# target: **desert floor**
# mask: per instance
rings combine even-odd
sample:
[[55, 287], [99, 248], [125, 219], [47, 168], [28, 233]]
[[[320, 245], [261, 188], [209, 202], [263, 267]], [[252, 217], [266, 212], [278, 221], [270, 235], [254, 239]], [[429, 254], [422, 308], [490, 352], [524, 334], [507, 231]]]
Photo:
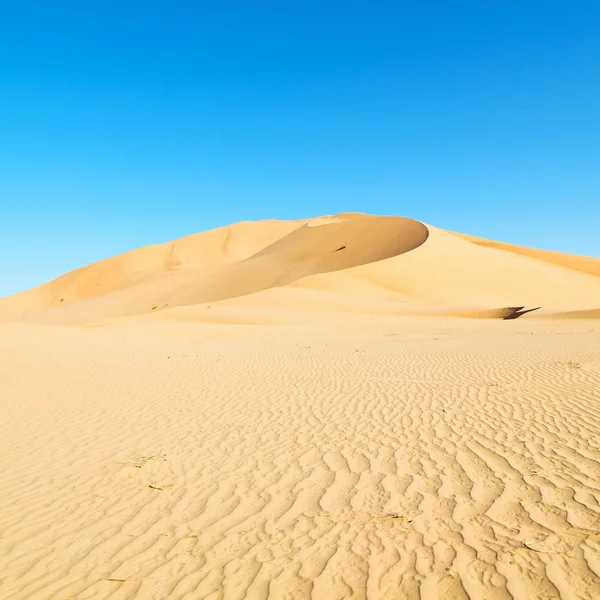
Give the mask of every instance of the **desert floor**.
[[0, 324], [0, 501], [0, 596], [1, 600], [168, 599], [455, 599], [591, 599], [600, 597], [600, 320], [533, 319], [503, 320], [386, 316], [369, 323], [369, 318], [309, 325], [232, 325], [177, 322], [121, 322], [100, 327], [10, 323]]

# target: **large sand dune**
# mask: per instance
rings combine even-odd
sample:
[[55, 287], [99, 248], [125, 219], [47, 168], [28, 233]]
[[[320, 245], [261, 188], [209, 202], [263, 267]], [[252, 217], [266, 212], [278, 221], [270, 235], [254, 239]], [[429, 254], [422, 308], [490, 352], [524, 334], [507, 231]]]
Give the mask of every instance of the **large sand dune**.
[[[262, 300], [249, 297], [282, 287], [305, 288], [343, 295], [342, 308], [349, 294], [364, 305], [379, 299], [394, 303], [399, 311], [447, 314], [487, 315], [502, 314], [506, 307], [542, 308], [542, 314], [598, 309], [600, 305], [600, 260], [520, 247], [447, 232], [411, 219], [352, 214], [301, 221], [272, 221], [240, 223], [159, 245], [143, 248], [78, 269], [38, 288], [0, 301], [0, 316], [23, 316], [51, 322], [81, 323], [172, 310], [178, 307], [210, 304], [220, 312], [219, 302], [240, 299], [233, 305], [259, 306]], [[209, 318], [203, 310], [196, 318]]]
[[452, 233], [406, 218], [345, 214], [302, 221], [241, 223], [127, 253], [90, 265], [0, 302], [0, 600], [317, 600], [600, 599], [600, 278], [597, 259], [534, 250]]

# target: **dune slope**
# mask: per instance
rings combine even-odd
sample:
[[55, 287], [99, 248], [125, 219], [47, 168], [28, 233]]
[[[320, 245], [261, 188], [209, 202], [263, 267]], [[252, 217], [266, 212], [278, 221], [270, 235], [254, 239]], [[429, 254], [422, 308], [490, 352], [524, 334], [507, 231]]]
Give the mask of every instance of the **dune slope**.
[[502, 250], [533, 258], [547, 262], [554, 265], [561, 266], [578, 271], [596, 276], [600, 276], [600, 259], [591, 257], [575, 255], [544, 250], [489, 240], [465, 234], [455, 234], [475, 244], [480, 246]]
[[132, 288], [144, 283], [157, 282], [168, 287], [173, 274], [185, 281], [186, 276], [194, 278], [211, 271], [247, 258], [303, 224], [295, 221], [262, 221], [238, 223], [188, 236], [174, 241], [136, 249], [75, 270], [36, 288], [0, 301], [0, 314], [29, 314], [59, 307], [63, 309], [71, 304]]

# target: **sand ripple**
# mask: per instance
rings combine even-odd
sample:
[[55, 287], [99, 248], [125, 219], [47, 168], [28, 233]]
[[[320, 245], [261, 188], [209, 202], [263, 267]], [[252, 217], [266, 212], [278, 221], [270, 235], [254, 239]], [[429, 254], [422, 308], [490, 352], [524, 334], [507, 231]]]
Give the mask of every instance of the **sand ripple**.
[[203, 326], [173, 323], [83, 329], [3, 324], [0, 336], [1, 453], [2, 509], [0, 516], [0, 598], [5, 599], [99, 599], [386, 598], [587, 599], [600, 597], [600, 335], [579, 321], [554, 325], [432, 320], [399, 320], [388, 328], [303, 329], [290, 327]]

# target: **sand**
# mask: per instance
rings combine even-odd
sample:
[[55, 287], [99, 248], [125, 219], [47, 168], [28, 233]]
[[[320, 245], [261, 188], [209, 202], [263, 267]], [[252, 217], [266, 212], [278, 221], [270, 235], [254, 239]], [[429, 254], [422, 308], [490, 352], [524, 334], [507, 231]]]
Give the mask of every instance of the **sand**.
[[[302, 221], [243, 223], [124, 254], [83, 268], [33, 290], [0, 301], [0, 599], [341, 599], [345, 598], [394, 599], [592, 599], [600, 596], [600, 279], [597, 259], [535, 250], [455, 234], [408, 219], [347, 214]], [[507, 316], [541, 306], [515, 319]]]

